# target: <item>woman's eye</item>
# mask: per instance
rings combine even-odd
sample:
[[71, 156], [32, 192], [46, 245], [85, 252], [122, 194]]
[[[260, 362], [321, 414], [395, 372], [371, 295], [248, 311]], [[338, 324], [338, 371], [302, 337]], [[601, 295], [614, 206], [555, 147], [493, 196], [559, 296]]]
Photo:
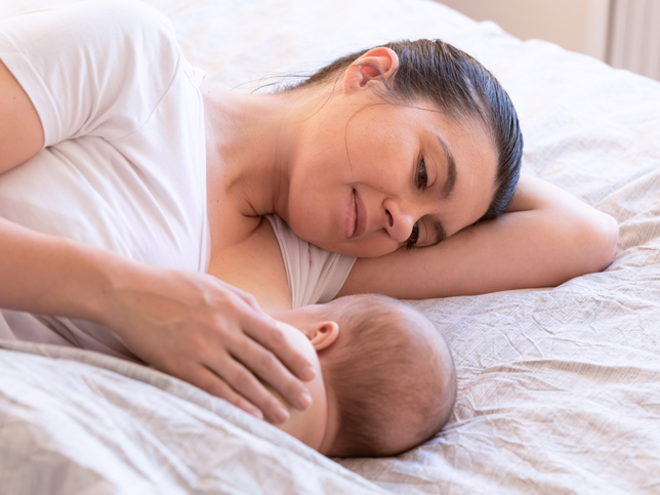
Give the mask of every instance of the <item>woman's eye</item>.
[[422, 157], [419, 164], [416, 175], [416, 184], [417, 188], [423, 191], [426, 187], [428, 183], [428, 178], [425, 163]]
[[407, 249], [411, 249], [416, 245], [418, 241], [419, 231], [418, 223], [414, 223], [411, 234], [408, 239], [407, 238], [406, 245]]

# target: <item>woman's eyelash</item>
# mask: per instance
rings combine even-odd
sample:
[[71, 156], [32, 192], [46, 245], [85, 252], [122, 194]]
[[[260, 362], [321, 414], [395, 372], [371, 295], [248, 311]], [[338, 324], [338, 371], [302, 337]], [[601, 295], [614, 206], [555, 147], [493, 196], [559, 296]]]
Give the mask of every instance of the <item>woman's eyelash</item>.
[[418, 242], [419, 230], [418, 223], [414, 223], [412, 231], [410, 236], [407, 240], [406, 243], [406, 248], [409, 250], [416, 246], [417, 242]]
[[420, 158], [419, 164], [417, 168], [415, 181], [416, 183], [416, 187], [424, 191], [427, 186], [428, 182], [428, 177], [426, 169], [424, 158]]
[[[416, 187], [422, 191], [424, 191], [428, 184], [428, 177], [425, 162], [423, 157], [421, 157], [418, 164], [415, 174], [415, 183]], [[406, 244], [407, 249], [411, 249], [416, 246], [418, 241], [419, 235], [419, 227], [417, 221], [413, 226], [413, 228], [410, 237], [407, 239]]]

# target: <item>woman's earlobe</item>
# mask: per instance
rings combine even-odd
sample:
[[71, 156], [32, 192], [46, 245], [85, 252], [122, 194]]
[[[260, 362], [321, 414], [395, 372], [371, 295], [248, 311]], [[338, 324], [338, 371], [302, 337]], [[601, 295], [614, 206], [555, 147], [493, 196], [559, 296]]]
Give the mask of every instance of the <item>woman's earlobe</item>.
[[317, 352], [330, 346], [335, 342], [339, 333], [339, 325], [333, 321], [326, 321], [316, 324], [313, 336], [309, 339]]

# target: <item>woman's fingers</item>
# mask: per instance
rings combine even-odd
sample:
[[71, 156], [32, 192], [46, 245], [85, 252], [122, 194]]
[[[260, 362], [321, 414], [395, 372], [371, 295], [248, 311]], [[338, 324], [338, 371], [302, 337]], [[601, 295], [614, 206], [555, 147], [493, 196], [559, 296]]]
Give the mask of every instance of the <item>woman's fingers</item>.
[[[292, 345], [277, 326], [275, 320], [263, 312], [254, 296], [239, 289], [222, 282], [226, 286], [232, 290], [248, 304], [249, 308], [244, 309], [243, 332], [264, 347], [268, 349], [296, 376], [304, 381], [308, 381], [314, 378], [315, 372], [311, 362], [296, 347]], [[270, 358], [261, 356], [266, 360], [265, 367], [271, 366]], [[285, 392], [276, 387], [276, 389], [288, 397]], [[276, 371], [272, 369], [268, 371]]]
[[127, 284], [117, 284], [107, 291], [107, 296], [115, 309], [106, 323], [117, 332], [127, 345], [138, 357], [164, 371], [185, 380], [259, 417], [258, 408], [273, 422], [279, 423], [289, 418], [286, 408], [264, 384], [269, 385], [294, 407], [304, 409], [312, 402], [302, 381], [313, 378], [314, 372], [308, 359], [286, 338], [273, 319], [263, 312], [253, 296], [206, 274], [141, 267], [143, 276], [130, 279]]
[[214, 396], [219, 397], [238, 407], [248, 413], [262, 420], [263, 416], [262, 410], [233, 390], [231, 386], [229, 385], [210, 369], [202, 365], [197, 367], [197, 369], [188, 376], [181, 376], [182, 379], [194, 384], [198, 387]]
[[264, 313], [258, 302], [256, 298], [251, 294], [241, 289], [226, 283], [217, 279], [225, 287], [232, 291], [240, 297], [254, 310], [260, 313]]
[[204, 389], [213, 395], [218, 396], [253, 414], [255, 408], [262, 413], [265, 418], [276, 424], [282, 423], [289, 419], [289, 414], [287, 409], [255, 376], [243, 363], [229, 356], [224, 357], [206, 365], [214, 378], [209, 380]]
[[[283, 364], [295, 375], [302, 380], [308, 381], [314, 378], [315, 374], [315, 370], [308, 358], [288, 340], [282, 330], [276, 326], [276, 320], [266, 315], [251, 314], [249, 320], [245, 322], [243, 331], [256, 342], [265, 348], [270, 350], [279, 360], [276, 364]], [[263, 366], [268, 366], [274, 363], [266, 361]]]
[[[255, 379], [252, 373], [276, 390], [286, 402], [298, 409], [305, 409], [313, 402], [307, 389], [301, 381], [294, 377], [278, 357], [258, 342], [248, 337], [237, 339], [228, 346], [228, 350], [236, 361], [240, 363], [245, 375], [234, 368], [229, 372], [219, 360], [215, 366], [211, 366], [215, 372], [224, 377], [233, 388], [260, 408], [272, 420], [279, 422], [275, 416], [282, 416], [281, 404], [264, 386]], [[289, 346], [297, 352], [278, 328], [274, 328], [282, 335], [274, 340], [284, 339], [284, 343], [279, 347], [280, 352]], [[263, 333], [270, 333], [271, 327], [259, 330]], [[259, 386], [254, 387], [253, 379]]]
[[[216, 279], [218, 291], [226, 292], [224, 296], [215, 299], [219, 318], [215, 320], [215, 337], [204, 344], [205, 352], [198, 357], [217, 377], [204, 383], [204, 389], [235, 404], [250, 413], [249, 404], [258, 407], [272, 423], [282, 423], [288, 419], [289, 413], [282, 403], [257, 378], [269, 385], [287, 402], [298, 409], [305, 409], [312, 403], [308, 390], [296, 375], [306, 380], [313, 378], [314, 371], [308, 359], [286, 338], [273, 319], [263, 312], [253, 296]], [[225, 392], [225, 385], [231, 386], [232, 393]], [[239, 400], [236, 395], [244, 397], [245, 403]]]

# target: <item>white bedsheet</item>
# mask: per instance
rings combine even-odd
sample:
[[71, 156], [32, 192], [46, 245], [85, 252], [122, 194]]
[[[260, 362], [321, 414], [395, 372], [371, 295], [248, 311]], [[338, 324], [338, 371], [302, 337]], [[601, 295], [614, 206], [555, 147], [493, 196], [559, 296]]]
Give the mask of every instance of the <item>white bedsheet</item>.
[[[267, 76], [308, 72], [349, 51], [398, 38], [442, 37], [476, 56], [500, 78], [518, 109], [525, 138], [524, 171], [548, 180], [618, 219], [621, 228], [615, 261], [605, 272], [579, 277], [553, 289], [525, 290], [418, 302], [448, 336], [458, 367], [459, 393], [454, 415], [444, 433], [421, 447], [396, 458], [344, 460], [340, 466], [222, 402], [172, 378], [78, 350], [75, 355], [110, 368], [113, 372], [67, 361], [8, 351], [0, 351], [0, 487], [17, 487], [9, 493], [58, 493], [109, 493], [339, 493], [363, 493], [378, 487], [399, 494], [538, 493], [660, 493], [660, 84], [541, 41], [520, 42], [491, 23], [477, 23], [439, 4], [423, 0], [188, 0], [153, 0], [174, 22], [187, 57], [207, 71], [212, 82], [245, 92], [270, 81]], [[0, 14], [64, 1], [8, 0]], [[20, 344], [25, 351], [44, 352], [44, 347]]]
[[384, 492], [275, 428], [184, 382], [146, 367], [94, 352], [64, 347], [13, 341], [0, 341], [0, 425], [0, 494], [184, 494], [188, 493], [211, 494], [367, 494]]

